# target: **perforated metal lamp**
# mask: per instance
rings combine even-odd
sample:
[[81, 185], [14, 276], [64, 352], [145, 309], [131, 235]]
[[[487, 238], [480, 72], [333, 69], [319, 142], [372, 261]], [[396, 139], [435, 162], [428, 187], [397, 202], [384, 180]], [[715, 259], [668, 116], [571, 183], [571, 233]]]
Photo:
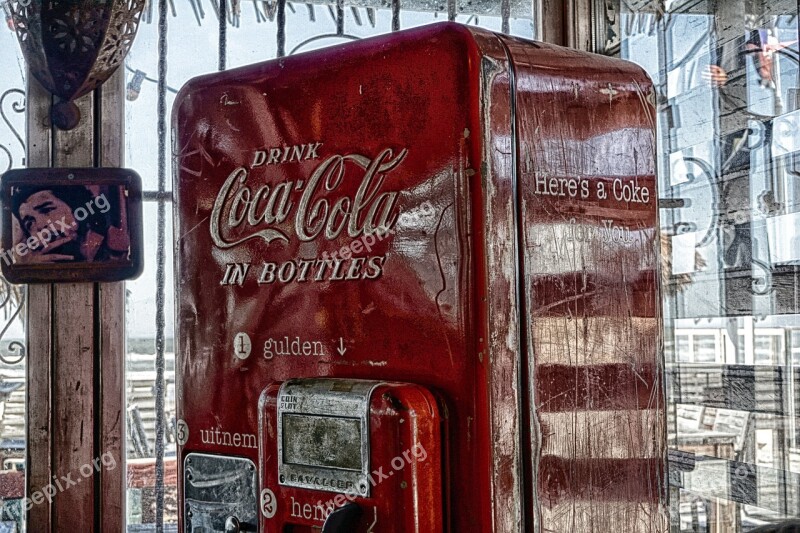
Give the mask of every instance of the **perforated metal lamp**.
[[60, 129], [68, 130], [77, 126], [80, 120], [80, 111], [73, 101], [103, 84], [123, 61], [133, 42], [146, 0], [12, 0], [10, 4], [13, 24], [23, 53], [32, 74], [47, 90], [58, 98], [51, 111], [52, 123]]

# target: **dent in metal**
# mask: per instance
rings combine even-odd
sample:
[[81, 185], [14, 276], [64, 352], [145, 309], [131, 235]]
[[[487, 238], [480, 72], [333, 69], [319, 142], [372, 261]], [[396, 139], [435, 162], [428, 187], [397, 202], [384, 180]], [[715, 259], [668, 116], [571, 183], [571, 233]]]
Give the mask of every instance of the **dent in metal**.
[[352, 493], [367, 498], [370, 494], [370, 482], [369, 404], [372, 391], [381, 383], [377, 381], [329, 379], [298, 379], [285, 382], [279, 390], [277, 417], [278, 436], [277, 441], [279, 479], [280, 485], [348, 494]]
[[251, 460], [240, 458], [193, 453], [187, 455], [184, 462], [184, 515], [186, 531], [226, 531], [225, 526], [231, 517], [241, 525], [243, 531], [258, 531], [258, 515], [257, 496], [258, 484], [255, 465]]

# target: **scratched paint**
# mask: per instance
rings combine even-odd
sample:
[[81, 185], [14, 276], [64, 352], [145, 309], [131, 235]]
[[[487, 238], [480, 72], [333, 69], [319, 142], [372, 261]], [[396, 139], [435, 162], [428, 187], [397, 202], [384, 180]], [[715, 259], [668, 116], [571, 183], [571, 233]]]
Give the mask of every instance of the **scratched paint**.
[[660, 302], [657, 290], [656, 230], [657, 196], [655, 188], [654, 132], [651, 83], [639, 67], [598, 57], [588, 61], [583, 54], [546, 45], [533, 48], [508, 40], [517, 73], [516, 104], [520, 159], [521, 203], [526, 298], [530, 315], [527, 326], [531, 427], [534, 441], [529, 502], [538, 531], [666, 531], [668, 524], [666, 503], [664, 395], [662, 381]]
[[[664, 445], [654, 244], [655, 216], [651, 111], [638, 92], [649, 88], [647, 77], [630, 64], [521, 41], [454, 24], [440, 24], [196, 79], [180, 92], [175, 111], [178, 350], [177, 416], [188, 426], [188, 438], [178, 452], [245, 456], [259, 466], [262, 532], [320, 527], [327, 515], [314, 512], [313, 502], [323, 497], [307, 487], [326, 482], [321, 473], [288, 487], [276, 471], [280, 409], [294, 409], [296, 398], [278, 398], [280, 383], [297, 378], [331, 378], [345, 389], [353, 378], [400, 383], [418, 400], [388, 394], [370, 399], [368, 456], [376, 468], [418, 440], [439, 460], [405, 470], [368, 497], [354, 498], [362, 512], [355, 531], [663, 531]], [[259, 437], [258, 450], [201, 441], [201, 430]], [[322, 459], [328, 436], [319, 433], [301, 446], [309, 454]], [[333, 453], [331, 461], [357, 468]], [[284, 340], [279, 356], [273, 340]]]

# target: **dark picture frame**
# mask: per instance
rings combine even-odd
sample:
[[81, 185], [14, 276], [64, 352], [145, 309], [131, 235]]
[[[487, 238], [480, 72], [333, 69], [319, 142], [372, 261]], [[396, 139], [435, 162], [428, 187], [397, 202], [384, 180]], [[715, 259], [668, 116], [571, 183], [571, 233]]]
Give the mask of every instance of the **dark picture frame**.
[[0, 238], [0, 267], [5, 278], [11, 283], [110, 282], [137, 278], [143, 270], [142, 188], [140, 176], [134, 170], [117, 168], [27, 168], [7, 171], [0, 179], [0, 202], [2, 206], [2, 234]]

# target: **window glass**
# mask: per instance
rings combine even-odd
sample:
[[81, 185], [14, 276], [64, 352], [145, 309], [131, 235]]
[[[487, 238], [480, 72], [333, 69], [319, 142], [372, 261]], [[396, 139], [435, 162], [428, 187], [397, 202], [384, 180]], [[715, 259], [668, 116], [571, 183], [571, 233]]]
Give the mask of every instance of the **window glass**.
[[770, 365], [776, 365], [783, 364], [784, 357], [783, 356], [783, 338], [781, 335], [761, 334], [756, 334], [754, 338], [754, 360], [755, 364]]
[[692, 349], [690, 343], [690, 337], [687, 335], [676, 335], [676, 342], [677, 345], [676, 350], [676, 357], [678, 361], [687, 362], [691, 362], [693, 358], [692, 353]]
[[[25, 418], [26, 352], [24, 315], [25, 287], [13, 286], [0, 277], [0, 462], [0, 531], [22, 531], [25, 512], [23, 502], [24, 495], [25, 449]], [[4, 2], [0, 1], [0, 15], [5, 23], [0, 28], [0, 68], [3, 74], [0, 78], [0, 172], [25, 166], [25, 66]]]
[[791, 364], [796, 366], [800, 366], [800, 330], [791, 330], [790, 334], [791, 350]]
[[717, 338], [713, 335], [695, 335], [693, 340], [694, 342], [694, 361], [700, 363], [709, 363], [716, 362], [718, 357], [717, 342]]
[[781, 0], [766, 2], [751, 0], [685, 1], [666, 2], [621, 2], [619, 12], [619, 55], [643, 65], [655, 82], [658, 113], [659, 179], [665, 264], [663, 305], [669, 390], [670, 448], [692, 456], [693, 469], [679, 469], [677, 461], [671, 462], [670, 485], [674, 531], [746, 531], [800, 516], [800, 451], [797, 434], [800, 378], [800, 301], [797, 296], [800, 285], [800, 137], [797, 126], [800, 119], [800, 55], [798, 51], [798, 3]]

